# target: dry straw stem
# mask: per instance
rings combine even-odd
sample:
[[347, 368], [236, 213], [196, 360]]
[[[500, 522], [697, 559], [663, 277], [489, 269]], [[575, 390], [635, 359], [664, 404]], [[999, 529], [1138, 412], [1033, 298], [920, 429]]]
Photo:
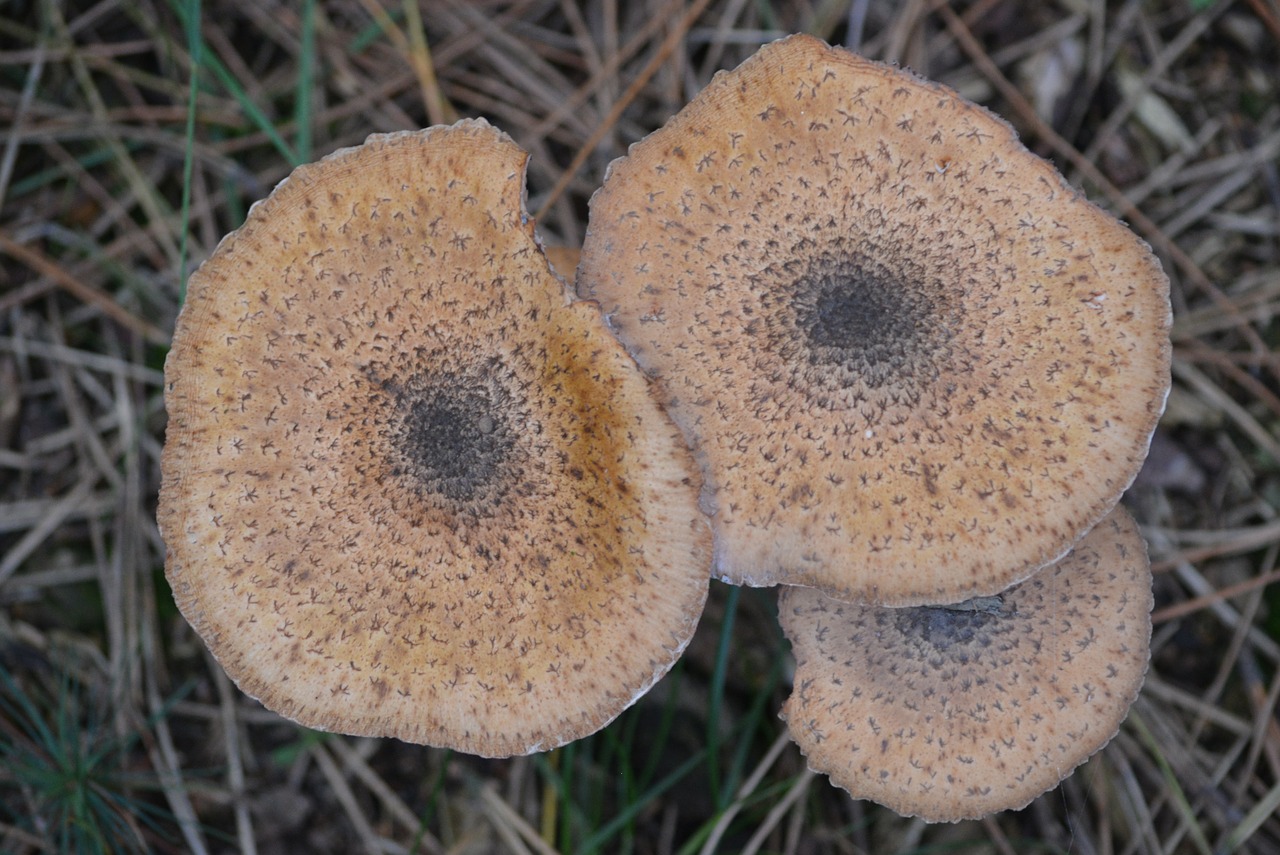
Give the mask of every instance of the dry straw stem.
[[521, 204], [526, 154], [484, 121], [467, 121], [422, 132], [380, 136], [294, 172], [192, 277], [166, 368], [167, 437], [158, 517], [168, 550], [166, 569], [180, 607], [239, 686], [271, 708], [318, 729], [401, 738], [495, 757], [544, 750], [592, 733], [617, 715], [664, 674], [687, 644], [700, 615], [708, 584], [709, 529], [696, 506], [698, 483], [691, 458], [630, 360], [607, 332], [593, 306], [569, 303], [564, 284], [552, 274]]
[[593, 204], [577, 280], [581, 295], [595, 299], [641, 366], [652, 374], [704, 467], [717, 538], [717, 576], [740, 585], [804, 584], [844, 599], [891, 605], [951, 602], [997, 592], [1058, 557], [1117, 502], [1138, 471], [1169, 390], [1169, 284], [1145, 244], [1066, 185], [1051, 166], [1022, 147], [1007, 124], [945, 88], [800, 35], [768, 45], [740, 67], [719, 76], [684, 110], [613, 165]]

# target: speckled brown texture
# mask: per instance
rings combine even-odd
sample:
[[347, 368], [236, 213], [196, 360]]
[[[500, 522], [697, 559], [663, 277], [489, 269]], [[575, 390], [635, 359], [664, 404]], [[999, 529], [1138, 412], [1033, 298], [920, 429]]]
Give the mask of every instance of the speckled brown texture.
[[767, 46], [740, 67], [719, 76], [685, 109], [614, 164], [594, 200], [577, 283], [580, 294], [595, 298], [642, 367], [660, 381], [674, 417], [696, 448], [707, 475], [707, 504], [715, 509], [717, 576], [741, 584], [796, 583], [820, 587], [841, 598], [891, 605], [951, 602], [1000, 590], [1060, 556], [1116, 502], [1139, 468], [1169, 387], [1169, 283], [1145, 243], [1071, 189], [1049, 164], [1025, 150], [1005, 122], [940, 86], [800, 35]]
[[710, 581], [710, 528], [697, 509], [697, 467], [642, 376], [589, 303], [572, 304], [538, 248], [522, 200], [526, 154], [483, 121], [375, 138], [294, 172], [193, 276], [166, 367], [168, 427], [159, 520], [168, 551], [167, 572], [180, 607], [239, 686], [271, 708], [314, 728], [402, 738], [496, 757], [545, 749], [591, 733], [614, 717], [669, 669], [693, 633]]
[[1057, 783], [1114, 736], [1143, 683], [1149, 657], [1151, 580], [1145, 545], [1131, 517], [1119, 506], [1079, 543], [1067, 557], [1006, 592], [995, 604], [968, 611], [935, 607], [881, 608], [843, 604], [808, 588], [785, 588], [779, 614], [797, 660], [793, 691], [782, 716], [811, 766], [854, 795], [930, 821], [954, 821], [1021, 807]]

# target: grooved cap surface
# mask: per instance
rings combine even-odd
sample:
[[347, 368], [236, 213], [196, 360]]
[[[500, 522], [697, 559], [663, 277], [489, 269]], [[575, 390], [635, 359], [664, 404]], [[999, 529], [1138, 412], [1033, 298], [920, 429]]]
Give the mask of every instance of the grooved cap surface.
[[573, 303], [538, 249], [523, 203], [525, 155], [509, 138], [480, 120], [380, 137], [296, 170], [193, 275], [166, 367], [167, 438], [158, 518], [168, 551], [166, 569], [180, 608], [239, 686], [279, 713], [318, 729], [401, 738], [496, 757], [547, 749], [593, 732], [615, 717], [669, 669], [692, 635], [708, 589], [711, 534], [697, 507], [699, 480], [683, 439], [592, 305]]
[[736, 70], [721, 74], [679, 114], [616, 161], [594, 199], [577, 282], [580, 294], [595, 298], [639, 364], [660, 382], [674, 418], [694, 446], [706, 473], [706, 504], [715, 510], [717, 576], [742, 585], [804, 584], [846, 599], [892, 605], [949, 602], [997, 592], [1061, 555], [1114, 505], [1141, 465], [1169, 386], [1169, 285], [1148, 246], [1066, 184], [1050, 165], [1024, 148], [1006, 123], [947, 89], [803, 35], [768, 44]]
[[842, 603], [805, 588], [784, 588], [779, 615], [797, 661], [793, 690], [782, 715], [810, 765], [857, 798], [868, 798], [901, 813], [936, 822], [976, 818], [1005, 809], [1018, 809], [1055, 785], [1114, 736], [1140, 689], [1148, 666], [1152, 607], [1151, 578], [1145, 545], [1129, 513], [1118, 506], [1062, 560], [1007, 591], [993, 608], [967, 611], [937, 607], [880, 608]]

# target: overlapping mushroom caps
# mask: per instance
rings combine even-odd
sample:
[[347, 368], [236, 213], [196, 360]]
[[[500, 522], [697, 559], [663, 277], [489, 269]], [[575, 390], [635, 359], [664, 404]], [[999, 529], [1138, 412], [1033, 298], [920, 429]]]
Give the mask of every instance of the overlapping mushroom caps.
[[710, 529], [697, 507], [699, 479], [683, 440], [592, 304], [572, 303], [539, 249], [522, 201], [526, 156], [509, 138], [479, 120], [451, 127], [382, 136], [295, 171], [193, 276], [166, 368], [167, 431], [159, 519], [168, 551], [167, 570], [179, 606], [238, 685], [272, 709], [315, 728], [398, 738], [498, 757], [549, 748], [592, 732], [617, 715], [669, 668], [693, 633], [708, 588]]
[[779, 615], [797, 659], [794, 690], [782, 714], [810, 765], [851, 794], [930, 821], [954, 821], [1022, 807], [1053, 786], [1113, 738], [1141, 686], [1147, 669], [1150, 636], [1151, 578], [1145, 544], [1128, 513], [1118, 506], [1061, 561], [1040, 571], [990, 603], [970, 606], [889, 608], [843, 604], [809, 588], [784, 588]]
[[889, 605], [953, 602], [998, 592], [1059, 556], [1112, 508], [1144, 459], [1169, 384], [1169, 286], [1148, 246], [1069, 187], [1049, 164], [1027, 151], [1004, 122], [948, 89], [799, 35], [766, 46], [736, 70], [721, 74], [677, 116], [615, 163], [594, 199], [577, 282], [580, 294], [595, 298], [641, 366], [654, 376], [704, 467], [716, 531], [716, 573], [727, 581], [756, 585], [787, 583], [817, 586], [840, 598]]

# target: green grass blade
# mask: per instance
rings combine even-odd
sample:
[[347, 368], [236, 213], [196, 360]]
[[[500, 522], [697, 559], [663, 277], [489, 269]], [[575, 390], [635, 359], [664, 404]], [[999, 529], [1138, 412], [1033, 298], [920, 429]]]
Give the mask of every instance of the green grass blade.
[[295, 100], [296, 154], [300, 162], [309, 162], [312, 158], [312, 94], [315, 72], [316, 38], [316, 11], [315, 0], [305, 0], [302, 13], [302, 27], [298, 77]]
[[652, 738], [648, 740], [648, 757], [636, 783], [637, 788], [642, 789], [648, 787], [653, 780], [659, 766], [673, 727], [682, 682], [686, 678], [684, 660], [678, 660], [668, 677], [669, 688], [664, 702], [658, 728]]
[[1280, 809], [1280, 784], [1271, 788], [1263, 798], [1258, 801], [1228, 836], [1222, 848], [1216, 851], [1223, 853], [1233, 853], [1243, 848], [1247, 842], [1266, 822], [1274, 817]]
[[[201, 55], [203, 61], [201, 65], [192, 67], [207, 69], [244, 112], [250, 123], [266, 136], [290, 165], [297, 166], [304, 162], [281, 135], [269, 118], [256, 103], [252, 100], [236, 78], [212, 53], [202, 50]], [[185, 29], [189, 32], [193, 26], [199, 31], [199, 19], [192, 21], [188, 5], [191, 0], [170, 0], [180, 18]]]
[[720, 740], [719, 725], [726, 679], [729, 653], [732, 646], [733, 632], [741, 588], [737, 586], [730, 586], [727, 595], [711, 682], [707, 726], [707, 748], [709, 791], [714, 804], [722, 810], [731, 797], [731, 791], [721, 787], [719, 768], [719, 754]]
[[1181, 785], [1175, 772], [1167, 760], [1154, 735], [1147, 726], [1143, 717], [1137, 710], [1131, 710], [1128, 720], [1137, 731], [1142, 742], [1148, 749], [1160, 770], [1173, 802], [1184, 821], [1197, 851], [1204, 855], [1211, 855], [1212, 850], [1186, 794]]
[[653, 801], [681, 780], [706, 759], [708, 751], [703, 749], [692, 756], [648, 790], [643, 793], [616, 816], [583, 841], [575, 851], [583, 855], [600, 851], [617, 833], [623, 829]]
[[724, 790], [729, 793], [736, 793], [746, 773], [746, 766], [751, 754], [755, 736], [764, 725], [766, 711], [777, 687], [782, 678], [786, 661], [784, 657], [775, 657], [765, 682], [756, 693], [741, 725], [743, 733], [739, 739], [723, 783]]

